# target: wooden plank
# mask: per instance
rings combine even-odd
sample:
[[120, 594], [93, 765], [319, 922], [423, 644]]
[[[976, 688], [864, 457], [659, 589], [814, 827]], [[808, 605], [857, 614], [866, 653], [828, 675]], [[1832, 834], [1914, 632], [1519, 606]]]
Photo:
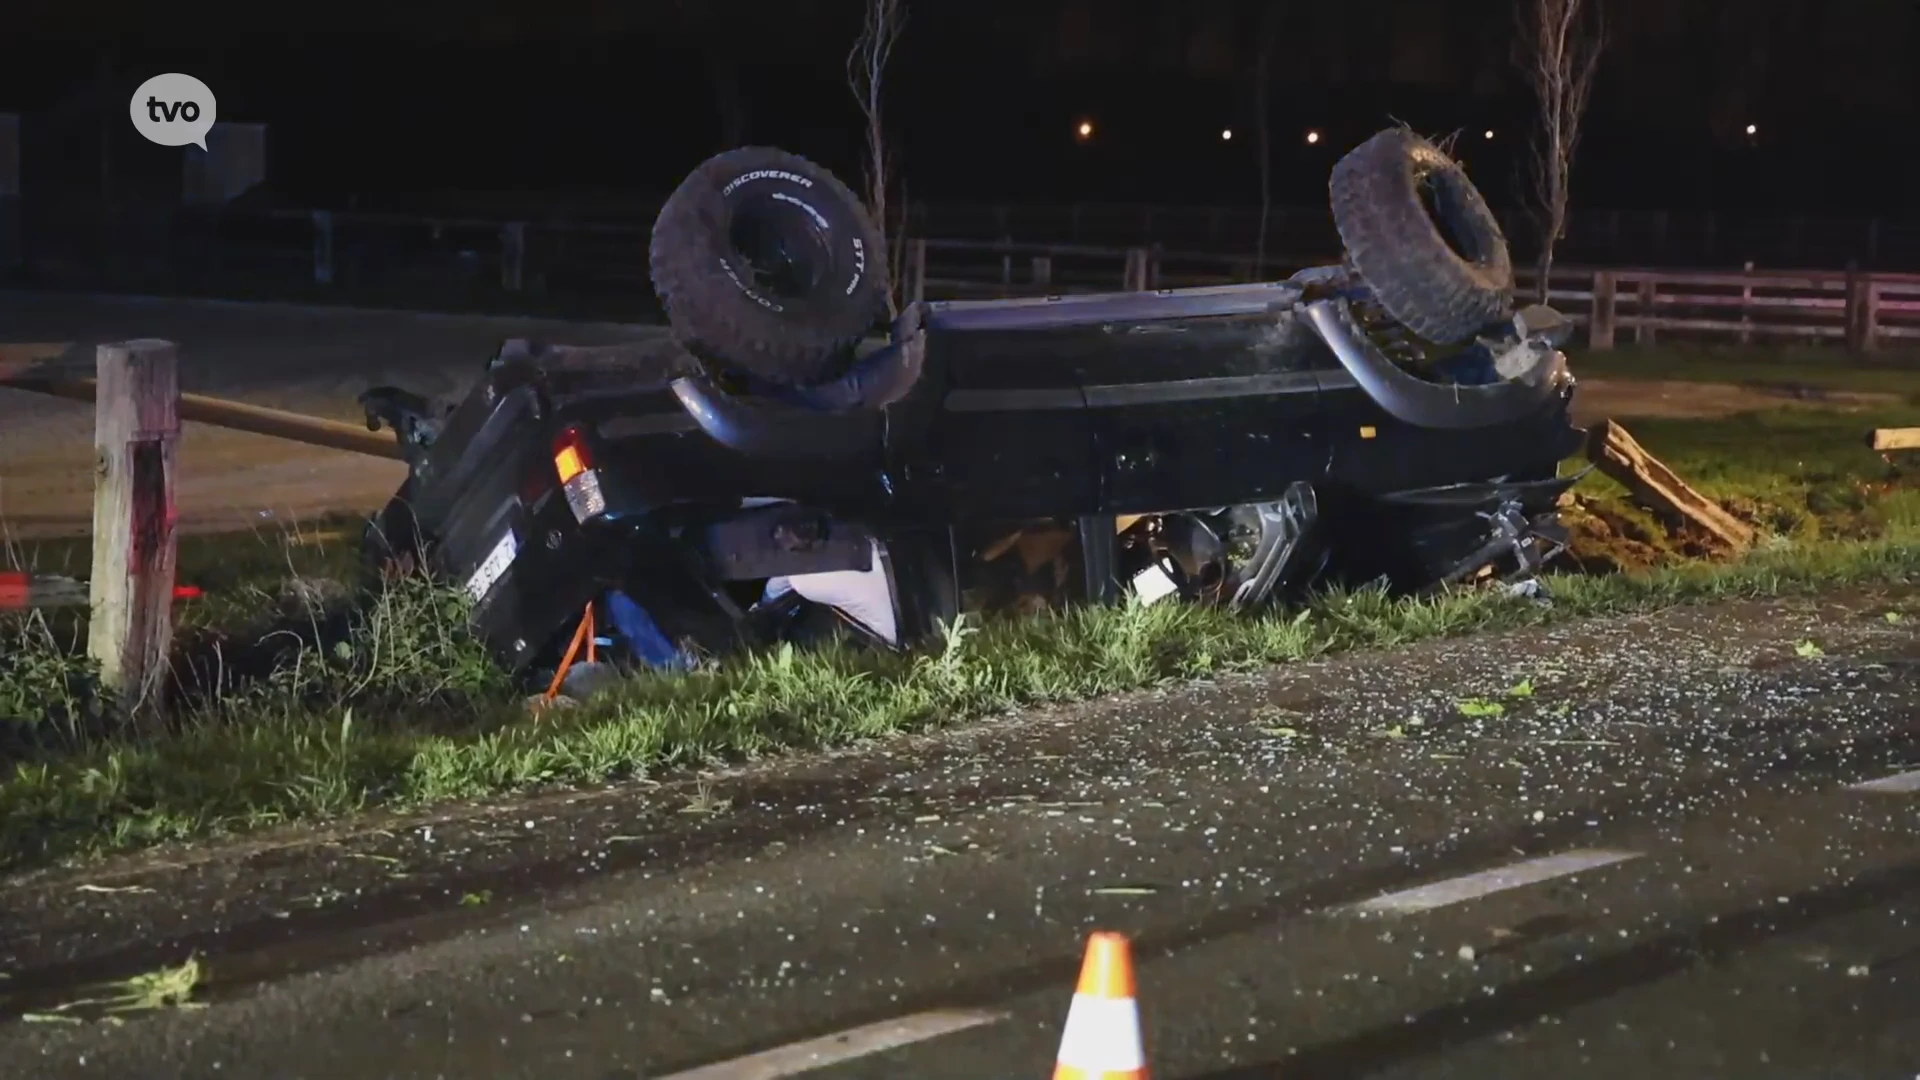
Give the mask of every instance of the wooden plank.
[[[178, 418], [220, 427], [324, 447], [397, 460], [402, 457], [398, 442], [391, 433], [367, 431], [364, 426], [198, 394], [178, 394], [175, 409]], [[81, 402], [97, 402], [97, 379], [44, 377], [28, 369], [9, 376], [0, 371], [0, 385]]]
[[125, 716], [151, 718], [160, 700], [170, 652], [176, 552], [174, 489], [174, 456], [179, 432], [177, 356], [173, 343], [149, 339], [97, 347], [96, 468], [88, 655], [98, 664], [103, 684], [115, 693]]
[[1622, 315], [1619, 320], [1620, 325], [1630, 327], [1645, 325], [1657, 330], [1671, 330], [1700, 332], [1778, 334], [1808, 337], [1842, 337], [1845, 328], [1838, 324], [1827, 324], [1740, 322], [1728, 320], [1675, 318], [1671, 317], [1643, 318], [1632, 315]]
[[1716, 502], [1698, 493], [1634, 440], [1628, 432], [1614, 421], [1603, 420], [1589, 431], [1587, 456], [1602, 472], [1622, 484], [1645, 505], [1671, 519], [1678, 519], [1697, 527], [1734, 551], [1743, 551], [1752, 545], [1755, 534], [1750, 526], [1736, 518]]
[[1889, 428], [1875, 429], [1869, 432], [1867, 438], [1868, 445], [1873, 451], [1920, 450], [1920, 426], [1907, 428]]

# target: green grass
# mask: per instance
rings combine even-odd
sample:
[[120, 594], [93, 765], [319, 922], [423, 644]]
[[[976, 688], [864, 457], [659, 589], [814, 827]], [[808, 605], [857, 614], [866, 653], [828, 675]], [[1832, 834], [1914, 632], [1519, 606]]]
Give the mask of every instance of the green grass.
[[[42, 623], [0, 621], [0, 718], [35, 711], [37, 742], [0, 780], [0, 865], [13, 867], [173, 840], [195, 840], [277, 823], [325, 821], [374, 807], [403, 810], [553, 786], [575, 786], [933, 729], [1024, 706], [1066, 702], [1261, 667], [1348, 648], [1392, 646], [1446, 635], [1655, 608], [1694, 600], [1779, 595], [1845, 585], [1908, 585], [1920, 578], [1920, 500], [1857, 435], [1873, 422], [1914, 423], [1912, 408], [1874, 417], [1793, 409], [1715, 421], [1639, 421], [1634, 435], [1704, 489], [1753, 513], [1770, 534], [1754, 553], [1734, 563], [1674, 562], [1636, 574], [1551, 577], [1556, 602], [1550, 609], [1484, 592], [1397, 601], [1372, 591], [1323, 595], [1303, 609], [1244, 618], [1179, 604], [1072, 610], [1032, 618], [961, 622], [940, 649], [904, 657], [839, 650], [777, 650], [682, 675], [636, 680], [607, 698], [533, 719], [466, 631], [458, 595], [426, 581], [399, 582], [357, 607], [326, 648], [294, 630], [273, 666], [198, 704], [157, 737], [104, 734], [72, 718], [86, 714], [86, 670]], [[214, 540], [192, 559], [263, 595], [276, 574], [337, 572], [339, 554], [298, 555], [268, 538], [248, 539], [260, 549], [242, 559]], [[1630, 514], [1620, 492], [1595, 476], [1581, 488], [1593, 502]]]
[[[1913, 484], [1913, 474], [1920, 471], [1920, 455], [1883, 456], [1867, 449], [1862, 438], [1870, 427], [1920, 425], [1920, 407], [1910, 406], [1847, 412], [1793, 408], [1735, 415], [1714, 420], [1635, 418], [1623, 422], [1633, 436], [1699, 491], [1752, 518], [1764, 531], [1805, 544], [1824, 539], [1860, 539], [1891, 535], [1920, 535], [1920, 485]], [[1650, 515], [1631, 504], [1623, 487], [1596, 473], [1580, 485], [1581, 494], [1654, 534], [1659, 531]]]

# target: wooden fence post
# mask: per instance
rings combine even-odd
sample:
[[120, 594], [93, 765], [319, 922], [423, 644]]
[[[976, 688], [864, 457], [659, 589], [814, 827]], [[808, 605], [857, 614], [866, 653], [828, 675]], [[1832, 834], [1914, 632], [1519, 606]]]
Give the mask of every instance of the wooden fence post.
[[1127, 250], [1122, 287], [1123, 291], [1146, 291], [1148, 286], [1149, 251], [1144, 248], [1131, 248]]
[[1045, 287], [1051, 285], [1052, 279], [1052, 257], [1047, 255], [1034, 255], [1032, 259], [1032, 283], [1037, 286]]
[[502, 286], [505, 291], [515, 292], [523, 290], [524, 272], [526, 224], [518, 221], [505, 223], [501, 227], [501, 242], [502, 260], [501, 264]]
[[1653, 276], [1647, 276], [1640, 280], [1637, 291], [1635, 339], [1635, 345], [1652, 345], [1656, 343], [1657, 333], [1653, 321], [1656, 316], [1656, 293], [1657, 281]]
[[334, 277], [334, 225], [332, 212], [324, 210], [314, 210], [311, 215], [314, 228], [313, 247], [313, 273], [315, 282], [324, 285], [333, 283]]
[[1875, 351], [1877, 312], [1877, 291], [1871, 275], [1861, 272], [1857, 264], [1850, 262], [1846, 271], [1844, 329], [1846, 349], [1857, 355], [1869, 355]]
[[1739, 341], [1742, 346], [1750, 345], [1752, 341], [1752, 318], [1750, 309], [1753, 301], [1753, 289], [1751, 276], [1756, 266], [1751, 259], [1743, 263], [1743, 274], [1749, 275], [1742, 283], [1740, 313], [1741, 329], [1739, 333]]
[[1616, 271], [1603, 270], [1594, 272], [1588, 328], [1588, 348], [1596, 352], [1614, 349], [1616, 332], [1617, 292], [1618, 285]]
[[1881, 299], [1880, 284], [1869, 271], [1865, 278], [1863, 286], [1862, 307], [1862, 353], [1869, 356], [1877, 353], [1879, 332], [1879, 311]]
[[927, 268], [927, 242], [925, 238], [916, 237], [909, 240], [906, 262], [906, 281], [902, 290], [909, 304], [925, 301], [926, 296]]
[[88, 655], [98, 663], [103, 684], [113, 692], [128, 715], [147, 714], [159, 703], [162, 677], [168, 672], [176, 559], [175, 512], [173, 485], [174, 460], [179, 428], [176, 348], [171, 342], [147, 339], [97, 347], [96, 466]]

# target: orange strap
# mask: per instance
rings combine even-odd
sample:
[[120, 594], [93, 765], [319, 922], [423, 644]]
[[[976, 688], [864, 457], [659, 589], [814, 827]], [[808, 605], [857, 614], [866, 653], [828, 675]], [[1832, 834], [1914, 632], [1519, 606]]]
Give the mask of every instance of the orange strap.
[[544, 696], [544, 700], [551, 701], [557, 696], [566, 676], [575, 662], [584, 642], [587, 652], [588, 663], [595, 662], [596, 652], [594, 642], [594, 606], [589, 602], [573, 637]]

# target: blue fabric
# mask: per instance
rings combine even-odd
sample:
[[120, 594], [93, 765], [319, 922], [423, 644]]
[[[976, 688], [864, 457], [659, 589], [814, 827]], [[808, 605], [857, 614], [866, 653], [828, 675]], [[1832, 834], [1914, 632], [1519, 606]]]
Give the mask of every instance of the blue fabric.
[[611, 590], [605, 598], [606, 610], [614, 629], [632, 654], [650, 667], [674, 669], [689, 667], [692, 660], [668, 638], [647, 611], [620, 590]]

